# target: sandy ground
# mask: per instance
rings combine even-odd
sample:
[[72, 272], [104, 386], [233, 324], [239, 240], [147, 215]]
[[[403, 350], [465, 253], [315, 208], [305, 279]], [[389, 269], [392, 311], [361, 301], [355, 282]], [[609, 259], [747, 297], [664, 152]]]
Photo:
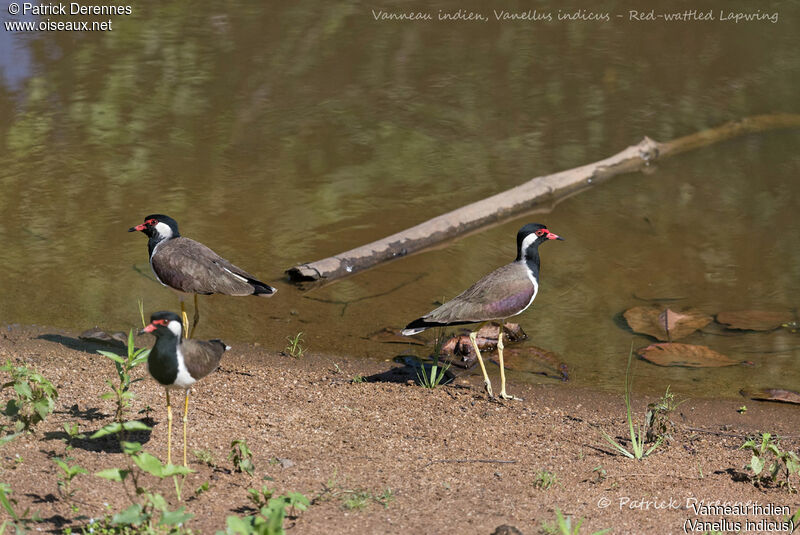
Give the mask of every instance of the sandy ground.
[[[185, 481], [183, 503], [177, 502], [172, 483], [145, 479], [176, 507], [183, 505], [196, 516], [186, 525], [199, 534], [224, 529], [226, 515], [252, 513], [246, 490], [266, 484], [281, 493], [298, 491], [313, 499], [310, 509], [285, 523], [288, 533], [462, 533], [491, 534], [501, 525], [515, 526], [523, 534], [541, 533], [542, 524], [554, 521], [556, 508], [576, 520], [584, 518], [582, 534], [609, 528], [611, 533], [682, 533], [688, 522], [718, 522], [701, 526], [696, 532], [717, 531], [750, 533], [780, 532], [746, 525], [745, 521], [783, 520], [781, 516], [746, 504], [788, 506], [793, 514], [800, 506], [800, 497], [780, 488], [760, 489], [740, 477], [750, 456], [739, 448], [747, 435], [764, 430], [785, 436], [781, 445], [796, 452], [800, 446], [800, 407], [747, 400], [747, 412], [738, 413], [742, 400], [688, 399], [672, 414], [676, 427], [672, 441], [641, 462], [615, 455], [601, 437], [601, 429], [620, 439], [628, 435], [621, 396], [578, 389], [567, 384], [543, 386], [510, 385], [509, 390], [525, 401], [488, 402], [476, 375], [459, 377], [452, 386], [429, 390], [414, 385], [407, 370], [398, 364], [308, 354], [296, 359], [246, 345], [234, 345], [218, 371], [197, 385], [192, 394], [189, 448], [210, 451], [217, 467], [210, 467], [189, 455], [192, 472]], [[8, 326], [0, 333], [0, 359], [39, 368], [58, 388], [56, 411], [32, 433], [2, 447], [0, 481], [11, 485], [21, 508], [30, 507], [44, 519], [36, 528], [55, 532], [80, 525], [75, 516], [100, 517], [108, 510], [119, 511], [131, 504], [121, 485], [91, 475], [104, 468], [125, 466], [126, 460], [112, 442], [80, 440], [68, 454], [91, 474], [77, 476], [73, 483], [76, 514], [58, 492], [58, 468], [50, 458], [65, 455], [63, 423], [76, 422], [87, 435], [112, 420], [113, 402], [99, 398], [115, 375], [111, 362], [94, 352], [99, 346], [78, 341], [76, 334], [32, 327]], [[166, 419], [163, 390], [149, 378], [134, 385], [133, 412], [151, 406], [154, 429], [141, 437], [148, 452], [166, 458]], [[253, 451], [255, 476], [233, 472], [227, 456], [233, 438], [245, 438]], [[740, 503], [747, 513], [694, 510], [699, 504]], [[346, 508], [352, 490], [376, 497], [359, 510]], [[655, 400], [634, 395], [634, 414], [642, 418], [646, 404]], [[537, 485], [543, 470], [555, 474], [556, 482], [548, 488]], [[181, 452], [180, 425], [174, 431], [173, 448]], [[209, 481], [210, 490], [195, 497], [192, 490]], [[355, 375], [365, 376], [366, 383], [351, 382]], [[141, 366], [135, 375], [147, 374]]]

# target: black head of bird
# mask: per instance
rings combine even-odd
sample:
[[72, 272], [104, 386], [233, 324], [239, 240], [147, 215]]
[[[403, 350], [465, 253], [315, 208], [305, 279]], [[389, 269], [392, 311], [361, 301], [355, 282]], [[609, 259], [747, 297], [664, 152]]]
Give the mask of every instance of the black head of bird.
[[150, 323], [141, 331], [145, 333], [150, 333], [158, 338], [167, 337], [180, 339], [183, 331], [182, 318], [178, 314], [168, 311], [162, 311], [151, 314]]
[[522, 227], [517, 234], [517, 250], [518, 252], [516, 260], [519, 261], [531, 256], [538, 248], [541, 244], [549, 240], [563, 240], [565, 239], [549, 231], [545, 225], [537, 223], [529, 223]]
[[160, 241], [181, 236], [180, 235], [177, 221], [170, 217], [162, 214], [153, 214], [146, 216], [142, 224], [129, 228], [128, 232], [140, 231], [147, 235], [150, 240]]

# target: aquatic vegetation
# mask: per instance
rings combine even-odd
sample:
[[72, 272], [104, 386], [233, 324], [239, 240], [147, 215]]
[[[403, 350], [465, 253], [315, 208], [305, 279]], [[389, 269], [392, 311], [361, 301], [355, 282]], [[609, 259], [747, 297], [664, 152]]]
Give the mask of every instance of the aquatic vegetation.
[[616, 441], [607, 433], [601, 430], [602, 435], [609, 444], [613, 446], [616, 451], [629, 458], [639, 460], [651, 454], [656, 448], [662, 444], [665, 439], [665, 435], [657, 435], [654, 442], [649, 448], [645, 450], [644, 446], [646, 439], [645, 433], [642, 426], [638, 426], [638, 431], [634, 425], [631, 404], [632, 378], [630, 372], [633, 351], [631, 346], [626, 371], [626, 378], [624, 398], [626, 409], [627, 419], [631, 440], [631, 449], [630, 451]]
[[[52, 383], [36, 371], [25, 366], [14, 366], [8, 359], [5, 365], [0, 366], [0, 372], [4, 372], [10, 375], [10, 380], [0, 386], [1, 391], [11, 386], [17, 398], [8, 401], [2, 411], [8, 417], [13, 421], [16, 433], [33, 431], [35, 426], [46, 419], [53, 411], [58, 394]], [[5, 442], [14, 438], [10, 435], [5, 437]]]
[[753, 484], [759, 486], [764, 486], [777, 483], [780, 487], [786, 487], [791, 492], [797, 491], [792, 480], [800, 478], [800, 458], [792, 451], [780, 451], [780, 437], [773, 437], [769, 432], [764, 432], [759, 439], [754, 437], [747, 440], [740, 448], [751, 452], [751, 461], [744, 467], [752, 472], [750, 479]]

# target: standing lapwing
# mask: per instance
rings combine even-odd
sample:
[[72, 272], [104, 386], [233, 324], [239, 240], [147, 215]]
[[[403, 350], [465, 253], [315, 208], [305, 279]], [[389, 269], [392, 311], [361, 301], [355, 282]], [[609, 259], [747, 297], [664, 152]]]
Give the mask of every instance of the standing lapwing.
[[517, 256], [515, 261], [497, 269], [482, 278], [471, 287], [426, 315], [409, 323], [401, 333], [407, 336], [414, 335], [432, 327], [480, 323], [477, 329], [470, 333], [470, 339], [477, 356], [485, 381], [485, 386], [490, 398], [494, 397], [491, 386], [476, 340], [477, 332], [484, 323], [495, 320], [501, 320], [497, 346], [500, 366], [501, 384], [500, 398], [513, 399], [505, 392], [505, 377], [503, 355], [503, 331], [505, 319], [523, 312], [532, 304], [538, 292], [540, 260], [538, 249], [540, 244], [548, 240], [562, 240], [564, 239], [549, 231], [545, 225], [532, 223], [522, 227], [517, 234]]
[[171, 463], [172, 410], [170, 400], [170, 389], [183, 389], [185, 397], [183, 419], [183, 465], [187, 466], [187, 430], [189, 395], [190, 387], [197, 381], [208, 375], [216, 369], [223, 355], [230, 347], [220, 340], [202, 341], [190, 339], [182, 339], [183, 324], [180, 316], [172, 312], [162, 311], [151, 314], [150, 323], [142, 331], [151, 333], [156, 337], [156, 341], [148, 357], [147, 363], [148, 371], [153, 378], [165, 387], [167, 410], [168, 434], [168, 452], [167, 463]]
[[180, 235], [177, 222], [170, 217], [158, 214], [146, 216], [144, 223], [130, 228], [128, 232], [141, 231], [149, 237], [148, 248], [151, 267], [159, 282], [179, 292], [194, 294], [195, 311], [192, 327], [190, 332], [182, 294], [179, 293], [184, 334], [190, 339], [199, 320], [197, 295], [221, 294], [235, 296], [255, 295], [268, 297], [276, 293], [276, 289], [256, 279], [250, 274], [221, 257], [205, 245]]

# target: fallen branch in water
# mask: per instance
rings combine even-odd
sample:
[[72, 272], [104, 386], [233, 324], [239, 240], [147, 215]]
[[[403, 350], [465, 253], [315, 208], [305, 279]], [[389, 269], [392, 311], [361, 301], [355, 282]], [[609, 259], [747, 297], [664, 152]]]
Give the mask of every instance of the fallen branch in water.
[[535, 178], [513, 188], [439, 216], [420, 224], [382, 239], [316, 262], [297, 265], [285, 271], [292, 282], [329, 281], [371, 268], [377, 264], [414, 253], [438, 243], [464, 234], [486, 225], [506, 220], [530, 210], [538, 204], [560, 198], [593, 184], [620, 174], [635, 172], [658, 160], [743, 135], [783, 128], [800, 127], [800, 114], [775, 114], [749, 117], [663, 143], [645, 137], [642, 141], [606, 159], [579, 167]]

